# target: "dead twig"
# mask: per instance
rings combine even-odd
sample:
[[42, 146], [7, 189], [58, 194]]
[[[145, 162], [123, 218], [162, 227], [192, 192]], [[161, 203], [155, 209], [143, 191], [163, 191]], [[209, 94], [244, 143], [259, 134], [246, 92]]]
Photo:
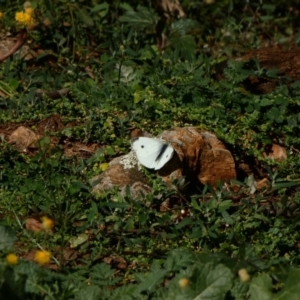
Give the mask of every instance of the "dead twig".
[[63, 89], [50, 92], [41, 89], [37, 89], [34, 94], [40, 98], [43, 98], [45, 96], [52, 99], [57, 99], [63, 96], [67, 96], [69, 93], [70, 92], [68, 88], [63, 88]]

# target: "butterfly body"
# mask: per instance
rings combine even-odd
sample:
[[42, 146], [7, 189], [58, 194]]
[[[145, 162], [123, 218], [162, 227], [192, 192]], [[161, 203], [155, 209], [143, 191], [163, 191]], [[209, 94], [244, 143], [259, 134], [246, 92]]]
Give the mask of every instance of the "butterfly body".
[[172, 157], [174, 153], [174, 148], [169, 144], [158, 139], [151, 138], [145, 137], [139, 137], [132, 140], [132, 148], [135, 152], [140, 163], [144, 166], [150, 169], [158, 170], [162, 168]]

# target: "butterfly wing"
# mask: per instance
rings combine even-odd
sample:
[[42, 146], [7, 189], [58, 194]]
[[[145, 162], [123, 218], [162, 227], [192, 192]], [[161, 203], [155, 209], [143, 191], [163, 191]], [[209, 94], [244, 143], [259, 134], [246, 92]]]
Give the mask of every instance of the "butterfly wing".
[[132, 140], [132, 148], [135, 152], [140, 163], [148, 168], [157, 170], [163, 167], [171, 158], [173, 154], [174, 150], [170, 145], [159, 140], [151, 138], [143, 137], [139, 137]]
[[159, 157], [158, 156], [156, 160], [157, 164], [156, 167], [153, 169], [157, 170], [161, 169], [172, 157], [174, 152], [174, 150], [172, 146], [168, 144], [163, 144], [167, 146], [163, 149], [163, 151]]

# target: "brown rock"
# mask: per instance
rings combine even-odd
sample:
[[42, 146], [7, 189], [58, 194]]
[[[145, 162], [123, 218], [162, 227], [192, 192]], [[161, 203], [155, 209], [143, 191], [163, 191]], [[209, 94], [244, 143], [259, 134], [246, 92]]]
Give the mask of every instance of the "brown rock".
[[300, 72], [298, 66], [300, 66], [300, 61], [299, 57], [300, 53], [300, 47], [295, 47], [288, 50], [277, 46], [275, 47], [268, 47], [257, 49], [251, 50], [242, 57], [236, 60], [247, 61], [253, 59], [257, 59], [261, 67], [267, 70], [277, 70], [276, 76], [274, 78], [263, 76], [250, 76], [245, 82], [245, 86], [253, 92], [260, 93], [268, 93], [272, 92], [275, 88], [281, 84], [282, 78], [286, 80], [290, 78], [292, 82], [296, 81], [300, 79]]
[[35, 142], [41, 137], [37, 135], [31, 130], [23, 126], [19, 126], [15, 131], [13, 131], [9, 137], [9, 143], [16, 145], [17, 148], [22, 151], [26, 151], [29, 148], [36, 148]]
[[[228, 181], [236, 177], [236, 174], [234, 160], [231, 154], [217, 138], [214, 134], [206, 131], [201, 131], [193, 127], [186, 127], [184, 128], [178, 128], [174, 130], [166, 131], [161, 135], [162, 138], [170, 143], [174, 148], [179, 158], [181, 166], [179, 166], [176, 156], [172, 158], [173, 167], [175, 166], [176, 170], [171, 172], [168, 176], [164, 176], [163, 179], [166, 183], [171, 183], [172, 179], [179, 179], [183, 176], [186, 176], [193, 181], [197, 180], [203, 184], [209, 183], [214, 186], [215, 186], [218, 180]], [[159, 174], [166, 169], [164, 168], [159, 170]]]
[[[232, 155], [216, 137], [214, 134], [191, 127], [185, 127], [163, 132], [159, 137], [168, 142], [172, 145], [175, 151], [172, 159], [161, 168], [157, 173], [167, 185], [171, 185], [174, 179], [180, 180], [184, 175], [188, 182], [199, 182], [203, 184], [209, 183], [215, 186], [219, 180], [228, 181], [236, 177], [235, 165]], [[148, 181], [140, 170], [136, 156], [134, 152], [130, 152], [129, 154], [115, 159], [109, 163], [109, 168], [101, 174], [92, 179], [92, 183], [97, 183], [92, 191], [97, 192], [104, 191], [118, 186], [122, 194], [126, 195], [126, 187], [129, 186], [131, 194], [134, 197], [151, 192], [152, 190]]]
[[92, 180], [92, 184], [96, 184], [93, 189], [93, 192], [99, 193], [99, 192], [108, 190], [112, 189], [117, 186], [118, 186], [122, 195], [125, 196], [126, 192], [127, 186], [129, 186], [130, 192], [132, 197], [137, 197], [143, 194], [148, 194], [152, 190], [148, 184], [148, 180], [146, 178], [143, 173], [138, 170], [138, 163], [135, 156], [133, 152], [130, 152], [129, 154], [116, 158], [109, 163], [109, 168], [99, 175], [95, 176]]

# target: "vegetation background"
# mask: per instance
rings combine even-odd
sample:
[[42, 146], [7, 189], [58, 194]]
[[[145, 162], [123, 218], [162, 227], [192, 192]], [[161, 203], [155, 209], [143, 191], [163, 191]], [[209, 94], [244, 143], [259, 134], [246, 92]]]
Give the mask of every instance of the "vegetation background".
[[[0, 292], [3, 299], [269, 299], [300, 299], [299, 210], [299, 158], [300, 82], [279, 69], [262, 67], [258, 55], [245, 59], [254, 49], [264, 49], [269, 61], [283, 60], [283, 53], [297, 53], [300, 36], [299, 1], [212, 1], [181, 1], [175, 9], [164, 13], [162, 5], [170, 1], [55, 1], [41, 0], [35, 2], [1, 1], [0, 109]], [[125, 198], [116, 190], [96, 195], [91, 192], [90, 179], [104, 170], [112, 158], [129, 152], [130, 146], [129, 138], [131, 129], [140, 128], [155, 135], [169, 128], [188, 125], [214, 132], [229, 148], [236, 161], [238, 177], [232, 186], [203, 187], [186, 200], [175, 184], [172, 191], [148, 173], [155, 191], [141, 199], [133, 199], [129, 192]], [[12, 132], [21, 125], [30, 128], [41, 137], [38, 143], [22, 151], [8, 141]], [[267, 151], [275, 145], [288, 155], [283, 159], [270, 159]], [[172, 199], [172, 209], [162, 212], [158, 208], [165, 199]], [[296, 68], [297, 55], [292, 55], [293, 60], [286, 62], [291, 69]], [[256, 85], [264, 86], [273, 86], [263, 93]], [[268, 183], [258, 190], [256, 183], [261, 180]]]

